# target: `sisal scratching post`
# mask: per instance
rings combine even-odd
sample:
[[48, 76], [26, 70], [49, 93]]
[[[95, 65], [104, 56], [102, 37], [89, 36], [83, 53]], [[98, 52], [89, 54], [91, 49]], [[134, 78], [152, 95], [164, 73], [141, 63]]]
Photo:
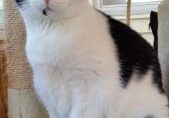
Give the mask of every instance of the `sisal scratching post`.
[[130, 27], [131, 23], [131, 6], [132, 0], [128, 0], [127, 3], [127, 16], [126, 14], [127, 23]]
[[169, 96], [169, 0], [164, 0], [164, 2], [163, 0], [159, 6], [159, 30], [158, 28], [159, 35], [158, 33], [159, 37], [159, 56], [162, 69], [163, 79], [164, 86]]
[[22, 23], [22, 21], [17, 9], [16, 8], [15, 0], [6, 0], [4, 1], [5, 9], [5, 27], [6, 37], [8, 41], [7, 46], [6, 52], [7, 58], [7, 64], [8, 84], [8, 114], [9, 118], [48, 118], [46, 113], [42, 107], [39, 103], [33, 91], [32, 86], [32, 78], [31, 69], [30, 69], [26, 60], [25, 51], [24, 52], [25, 45], [25, 38], [24, 27]]

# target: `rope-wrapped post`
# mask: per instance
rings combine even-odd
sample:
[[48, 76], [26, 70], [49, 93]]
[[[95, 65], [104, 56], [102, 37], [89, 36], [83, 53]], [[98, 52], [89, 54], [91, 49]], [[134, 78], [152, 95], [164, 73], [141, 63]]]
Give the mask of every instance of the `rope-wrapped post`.
[[126, 15], [127, 23], [130, 27], [131, 24], [131, 4], [132, 0], [127, 0], [127, 11]]
[[7, 64], [8, 84], [8, 114], [9, 118], [46, 118], [48, 117], [46, 112], [38, 101], [35, 94], [34, 93], [32, 87], [32, 77], [31, 70], [28, 63], [26, 58], [24, 49], [25, 47], [25, 37], [24, 26], [22, 20], [16, 7], [15, 0], [6, 0], [4, 1], [5, 11], [5, 27], [6, 37], [8, 41], [7, 46], [6, 52], [7, 58]]
[[164, 87], [166, 90], [169, 96], [169, 0], [164, 0], [164, 2], [163, 0], [159, 6], [158, 14], [159, 18], [158, 17], [159, 25], [158, 31], [159, 39], [159, 56], [162, 70], [163, 78]]

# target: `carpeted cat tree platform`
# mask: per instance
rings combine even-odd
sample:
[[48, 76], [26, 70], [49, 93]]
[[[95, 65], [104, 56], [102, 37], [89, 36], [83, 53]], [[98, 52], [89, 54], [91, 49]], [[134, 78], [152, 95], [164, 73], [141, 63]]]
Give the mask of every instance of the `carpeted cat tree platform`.
[[164, 0], [159, 6], [159, 12], [158, 10], [159, 18], [159, 27], [158, 31], [159, 39], [159, 56], [162, 69], [163, 79], [164, 86], [169, 96], [169, 0]]

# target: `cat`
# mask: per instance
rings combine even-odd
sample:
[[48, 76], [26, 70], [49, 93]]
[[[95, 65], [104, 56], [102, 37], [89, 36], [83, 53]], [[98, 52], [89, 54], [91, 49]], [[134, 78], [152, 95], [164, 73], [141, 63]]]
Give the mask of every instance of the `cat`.
[[34, 79], [33, 80], [35, 90], [40, 101], [43, 103], [49, 114], [50, 118], [169, 118], [168, 100], [163, 89], [161, 79], [161, 73], [158, 58], [152, 47], [135, 31], [130, 28], [126, 25], [97, 10], [90, 6], [87, 0], [16, 0], [18, 5], [26, 27], [27, 36], [26, 47], [26, 52], [28, 60], [32, 67]]

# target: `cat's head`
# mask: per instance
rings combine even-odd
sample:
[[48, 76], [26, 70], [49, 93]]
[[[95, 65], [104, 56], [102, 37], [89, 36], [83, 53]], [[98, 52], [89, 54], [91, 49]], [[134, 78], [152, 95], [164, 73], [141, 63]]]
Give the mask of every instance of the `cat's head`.
[[16, 0], [16, 2], [18, 5], [22, 15], [25, 19], [29, 18], [30, 19], [39, 19], [48, 18], [52, 20], [55, 20], [59, 18], [71, 16], [71, 15], [76, 14], [81, 11], [81, 10], [84, 5], [84, 4], [88, 4], [87, 0]]

